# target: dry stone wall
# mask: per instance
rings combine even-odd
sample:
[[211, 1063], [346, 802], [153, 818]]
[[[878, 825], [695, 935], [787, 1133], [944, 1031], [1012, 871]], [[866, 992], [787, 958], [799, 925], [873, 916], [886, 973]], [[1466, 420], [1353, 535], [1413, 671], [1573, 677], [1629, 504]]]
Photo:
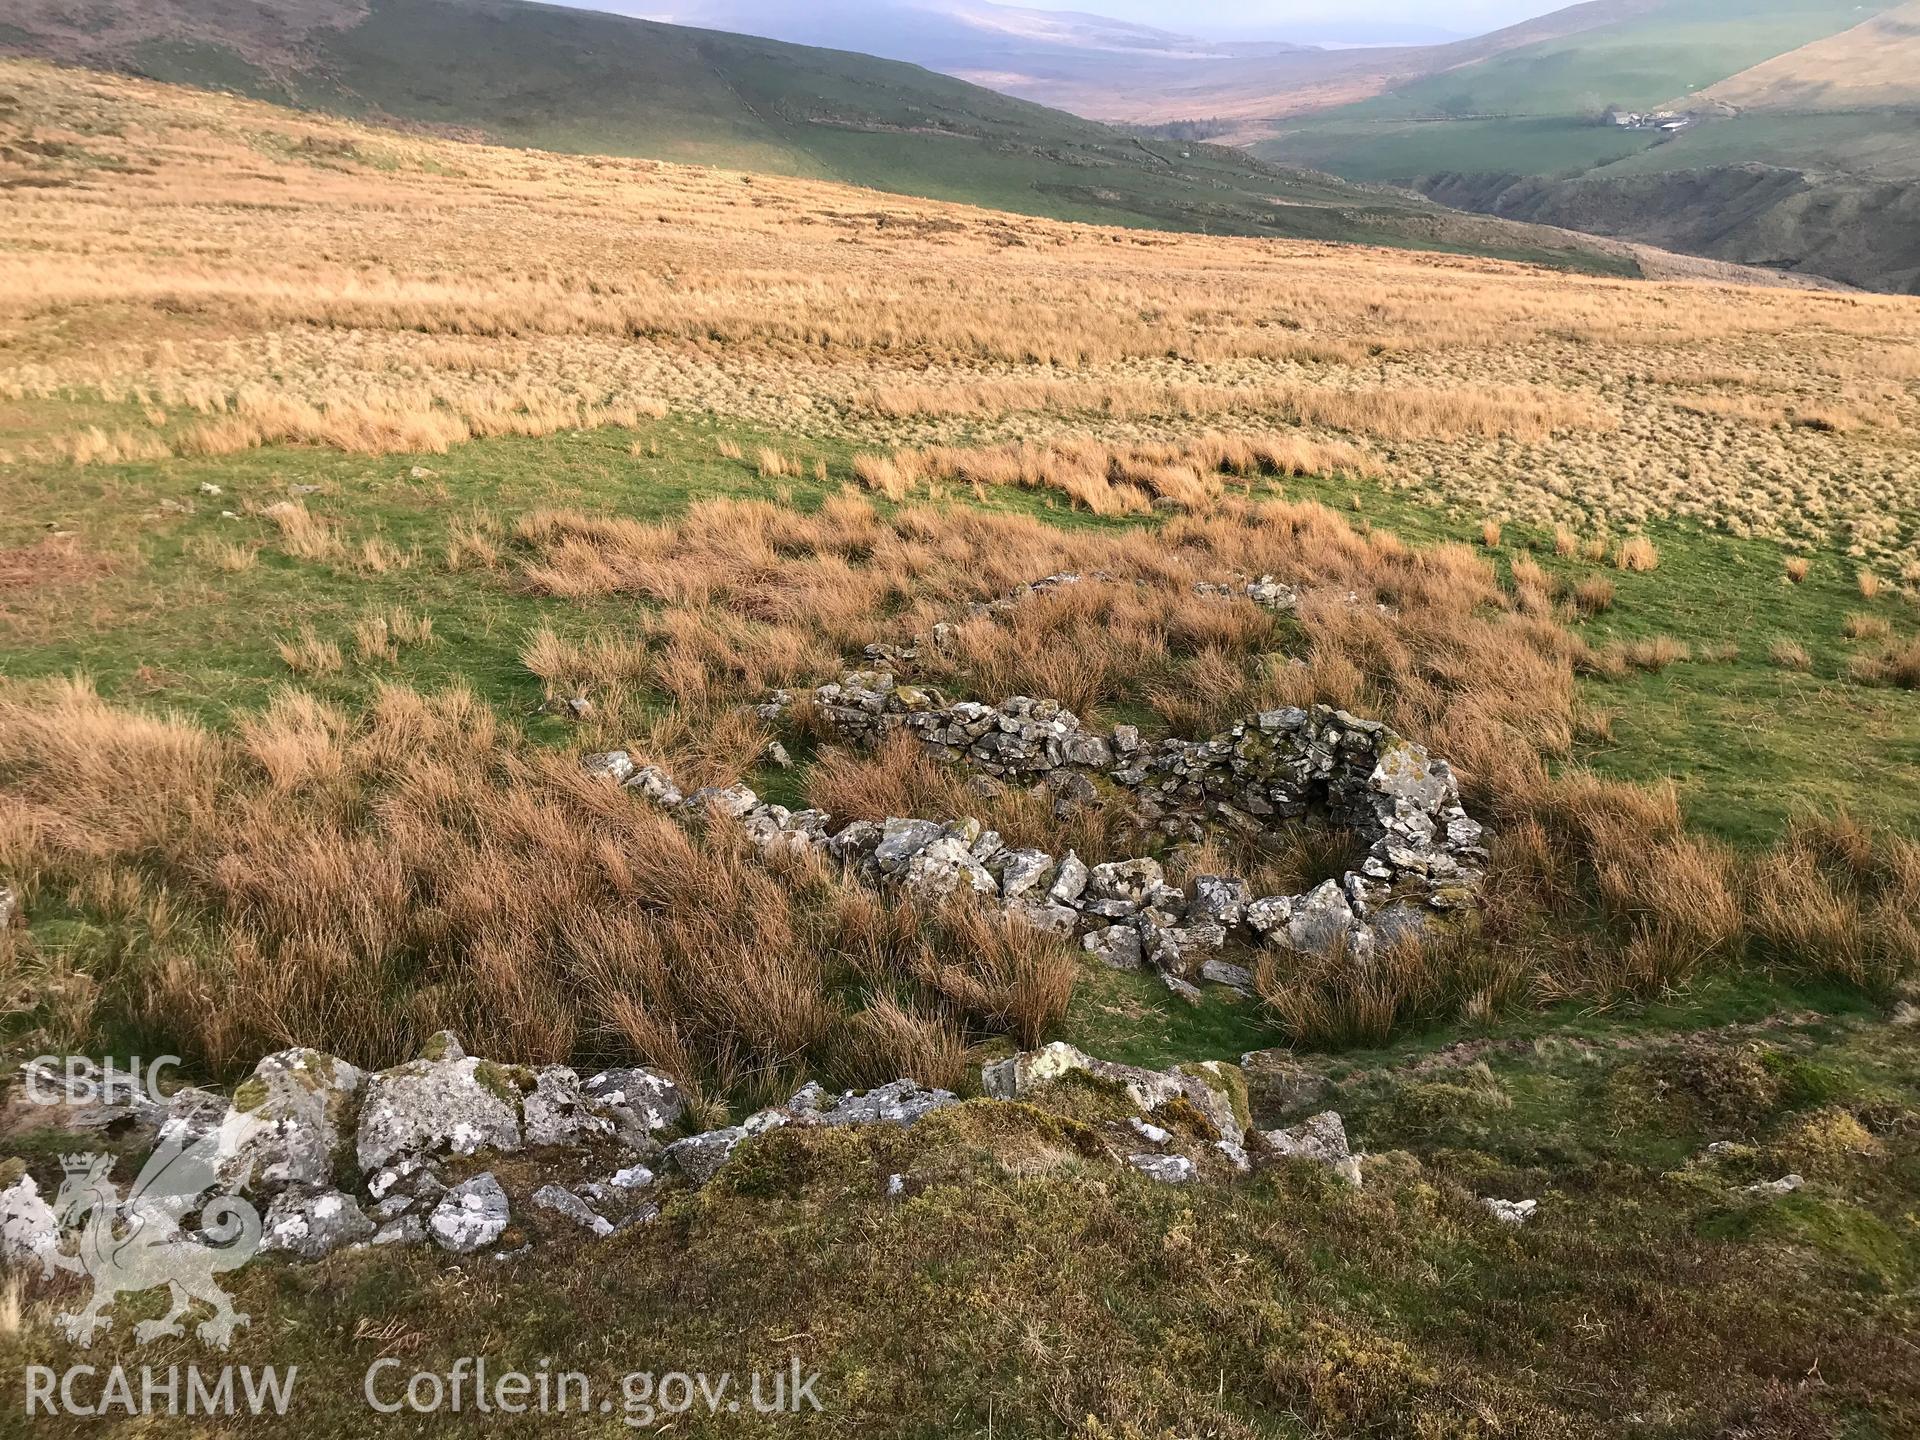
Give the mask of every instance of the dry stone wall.
[[[864, 827], [833, 833], [832, 818], [808, 811], [803, 826], [848, 859], [923, 889], [967, 888], [1044, 927], [1082, 933], [1087, 948], [1115, 965], [1153, 964], [1178, 990], [1203, 975], [1242, 985], [1246, 970], [1218, 957], [1230, 944], [1271, 944], [1320, 954], [1342, 947], [1362, 957], [1476, 905], [1487, 859], [1482, 828], [1461, 806], [1457, 780], [1446, 762], [1382, 724], [1327, 707], [1279, 708], [1247, 717], [1213, 739], [1145, 741], [1130, 724], [1097, 733], [1058, 700], [1017, 696], [995, 705], [953, 700], [899, 672], [952, 642], [950, 628], [939, 625], [907, 646], [869, 645], [870, 668], [852, 671], [804, 696], [815, 717], [837, 735], [862, 745], [898, 729], [1002, 782], [1044, 785], [1068, 803], [1096, 796], [1102, 784], [1126, 799], [1145, 825], [1176, 839], [1201, 840], [1217, 828], [1257, 837], [1316, 816], [1357, 834], [1367, 850], [1360, 867], [1303, 895], [1255, 897], [1237, 876], [1201, 876], [1185, 893], [1168, 886], [1156, 860], [1142, 859], [1095, 867], [1080, 884], [1078, 857], [1005, 850], [996, 836], [979, 837], [975, 822], [888, 820], [870, 858]], [[1201, 593], [1241, 599], [1284, 613], [1298, 606], [1298, 593], [1270, 576], [1197, 586]], [[1003, 615], [1037, 595], [1107, 576], [1053, 575], [969, 610], [972, 615]], [[802, 698], [777, 690], [757, 713], [775, 724], [790, 720]], [[963, 865], [955, 846], [965, 847], [976, 866]]]

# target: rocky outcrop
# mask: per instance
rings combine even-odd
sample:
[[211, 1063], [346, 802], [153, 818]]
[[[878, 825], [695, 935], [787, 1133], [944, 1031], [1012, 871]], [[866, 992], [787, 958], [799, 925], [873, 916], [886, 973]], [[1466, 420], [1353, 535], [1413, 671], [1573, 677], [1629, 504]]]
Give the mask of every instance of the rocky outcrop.
[[[619, 1224], [630, 1223], [643, 1208], [631, 1197], [654, 1178], [643, 1162], [659, 1154], [657, 1133], [679, 1123], [686, 1099], [669, 1076], [639, 1066], [601, 1072], [585, 1081], [565, 1065], [530, 1069], [468, 1056], [454, 1035], [434, 1035], [419, 1058], [373, 1075], [315, 1049], [292, 1049], [264, 1057], [229, 1100], [205, 1090], [184, 1090], [163, 1102], [76, 1066], [71, 1086], [65, 1072], [41, 1064], [29, 1078], [37, 1096], [54, 1095], [61, 1123], [79, 1119], [118, 1138], [147, 1131], [156, 1143], [196, 1148], [203, 1165], [176, 1173], [204, 1174], [206, 1187], [195, 1195], [168, 1196], [168, 1218], [179, 1221], [214, 1187], [261, 1208], [261, 1251], [314, 1261], [345, 1247], [435, 1242], [464, 1254], [489, 1245], [506, 1227], [509, 1201], [491, 1173], [448, 1187], [441, 1168], [469, 1156], [539, 1152], [548, 1164], [572, 1154], [616, 1152], [624, 1158], [607, 1183], [582, 1182], [607, 1196]], [[57, 1245], [59, 1226], [30, 1176], [20, 1175], [1, 1193], [7, 1256], [20, 1259]], [[885, 1118], [913, 1102], [910, 1093], [872, 1092], [870, 1118]]]
[[60, 1231], [58, 1219], [31, 1175], [19, 1174], [0, 1190], [0, 1259], [15, 1263], [30, 1262], [44, 1265], [48, 1257], [58, 1248]]
[[452, 1037], [443, 1035], [430, 1042], [428, 1055], [369, 1078], [356, 1136], [356, 1155], [362, 1171], [373, 1170], [398, 1157], [427, 1155], [471, 1155], [483, 1149], [510, 1153], [522, 1148], [519, 1079], [505, 1068], [467, 1056]]
[[1326, 1111], [1288, 1129], [1256, 1132], [1263, 1152], [1277, 1159], [1303, 1159], [1324, 1165], [1356, 1187], [1362, 1184], [1360, 1157], [1351, 1151], [1342, 1118], [1337, 1112]]
[[1481, 1203], [1498, 1222], [1517, 1229], [1531, 1219], [1537, 1210], [1539, 1202], [1535, 1199], [1526, 1199], [1514, 1201], [1493, 1197], [1482, 1197]]
[[556, 1184], [547, 1184], [535, 1192], [531, 1200], [536, 1207], [556, 1213], [598, 1236], [603, 1237], [612, 1234], [615, 1228], [614, 1224], [593, 1210], [590, 1205], [576, 1193]]
[[[1304, 936], [1318, 948], [1336, 937], [1365, 948], [1382, 926], [1396, 936], [1429, 912], [1459, 909], [1474, 903], [1486, 860], [1482, 829], [1461, 807], [1457, 782], [1447, 764], [1381, 724], [1324, 706], [1276, 709], [1251, 716], [1211, 740], [1142, 742], [1130, 726], [1095, 734], [1059, 702], [1017, 696], [994, 708], [971, 700], [948, 705], [936, 690], [900, 682], [888, 671], [853, 672], [811, 694], [813, 707], [838, 734], [863, 742], [896, 727], [996, 778], [1055, 785], [1069, 774], [1095, 775], [1125, 796], [1147, 825], [1175, 838], [1200, 840], [1217, 827], [1240, 833], [1270, 832], [1315, 814], [1356, 833], [1367, 847], [1365, 862], [1324, 895], [1289, 897], [1293, 905], [1270, 905], [1259, 915], [1263, 935]], [[1245, 924], [1253, 896], [1234, 897], [1224, 892], [1206, 897], [1208, 918], [1232, 928]], [[778, 691], [760, 715], [778, 721], [794, 706], [792, 694]], [[1302, 926], [1292, 926], [1292, 909], [1312, 901]], [[1108, 898], [1132, 899], [1135, 914], [1147, 898], [1138, 894]]]
[[686, 1097], [671, 1078], [658, 1071], [633, 1067], [602, 1071], [584, 1082], [583, 1091], [612, 1121], [617, 1135], [627, 1144], [638, 1144], [678, 1123], [686, 1109]]
[[1150, 1153], [1141, 1153], [1128, 1156], [1128, 1163], [1150, 1179], [1169, 1184], [1186, 1184], [1197, 1178], [1198, 1170], [1193, 1161], [1185, 1156]]
[[[259, 1226], [261, 1252], [308, 1263], [345, 1250], [431, 1243], [455, 1255], [479, 1255], [509, 1235], [516, 1201], [493, 1169], [449, 1181], [448, 1168], [471, 1169], [496, 1154], [520, 1155], [512, 1171], [528, 1212], [552, 1217], [597, 1240], [655, 1219], [671, 1194], [706, 1185], [722, 1173], [741, 1145], [776, 1130], [873, 1126], [909, 1127], [962, 1102], [956, 1094], [904, 1078], [863, 1091], [831, 1092], [815, 1082], [737, 1123], [659, 1143], [687, 1111], [686, 1099], [669, 1078], [644, 1068], [602, 1071], [584, 1082], [563, 1065], [530, 1070], [468, 1056], [456, 1038], [443, 1032], [415, 1060], [370, 1075], [324, 1052], [298, 1048], [264, 1057], [217, 1118], [207, 1118], [209, 1092], [195, 1091], [190, 1104], [145, 1102], [183, 1126], [197, 1115], [194, 1143], [202, 1147], [222, 1190], [265, 1211]], [[981, 1078], [989, 1099], [1032, 1101], [1053, 1083], [1080, 1073], [1125, 1100], [1106, 1157], [1164, 1183], [1185, 1184], [1243, 1173], [1257, 1161], [1299, 1156], [1358, 1174], [1338, 1115], [1324, 1114], [1290, 1131], [1250, 1132], [1245, 1084], [1235, 1066], [1212, 1062], [1155, 1070], [1101, 1060], [1062, 1042], [988, 1064]], [[50, 1262], [62, 1244], [60, 1218], [18, 1161], [0, 1171], [0, 1259]], [[1150, 864], [1093, 867], [1080, 880], [1086, 895], [1146, 899], [1160, 880]], [[909, 1194], [909, 1176], [893, 1175], [887, 1194]]]
[[901, 1079], [865, 1092], [846, 1092], [835, 1098], [813, 1083], [803, 1088], [788, 1102], [787, 1112], [792, 1118], [791, 1123], [840, 1126], [884, 1123], [908, 1127], [932, 1112], [959, 1102], [957, 1096], [947, 1090], [923, 1088], [911, 1079]]
[[[1269, 944], [1318, 954], [1346, 950], [1364, 958], [1476, 904], [1487, 858], [1481, 827], [1465, 813], [1450, 766], [1382, 724], [1327, 707], [1279, 708], [1247, 717], [1213, 739], [1144, 741], [1132, 725], [1096, 733], [1058, 700], [1017, 695], [997, 705], [948, 697], [902, 672], [952, 642], [951, 626], [938, 625], [908, 645], [868, 645], [869, 666], [804, 694], [777, 690], [756, 712], [768, 723], [784, 723], [803, 702], [812, 720], [854, 744], [900, 730], [994, 780], [1047, 787], [1061, 814], [1104, 794], [1126, 802], [1145, 828], [1175, 839], [1198, 841], [1217, 830], [1258, 836], [1315, 816], [1357, 834], [1367, 853], [1357, 869], [1304, 895], [1255, 897], [1236, 876], [1206, 876], [1185, 896], [1151, 880], [1152, 860], [1120, 861], [1082, 893], [1078, 858], [1006, 849], [995, 835], [954, 834], [954, 821], [890, 819], [877, 840], [859, 823], [836, 831], [831, 816], [762, 806], [735, 786], [727, 809], [766, 848], [823, 845], [844, 861], [870, 861], [880, 875], [933, 902], [963, 893], [993, 899], [1038, 928], [1085, 935], [1088, 950], [1118, 968], [1150, 963], [1183, 994], [1225, 943]], [[679, 791], [665, 775], [614, 751], [587, 760], [588, 770], [638, 787], [663, 804], [678, 803]], [[1197, 591], [1289, 612], [1299, 604], [1295, 590], [1268, 577], [1197, 585]], [[1061, 574], [1018, 588], [1006, 598], [971, 607], [971, 615], [997, 615], [1051, 590], [1109, 576]], [[1239, 986], [1250, 967], [1222, 973]]]

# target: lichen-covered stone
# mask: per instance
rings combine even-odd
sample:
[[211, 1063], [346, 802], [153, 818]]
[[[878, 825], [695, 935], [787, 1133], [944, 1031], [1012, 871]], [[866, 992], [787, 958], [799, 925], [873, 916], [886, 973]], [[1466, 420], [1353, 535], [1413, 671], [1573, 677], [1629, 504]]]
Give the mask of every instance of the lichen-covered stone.
[[624, 750], [586, 756], [582, 762], [582, 767], [589, 775], [609, 780], [616, 784], [625, 784], [635, 774], [635, 767], [630, 755]]
[[1326, 1111], [1288, 1129], [1262, 1132], [1260, 1137], [1269, 1153], [1277, 1157], [1306, 1159], [1327, 1166], [1356, 1187], [1362, 1183], [1359, 1159], [1350, 1149], [1342, 1118], [1337, 1112]]
[[365, 1076], [357, 1067], [316, 1050], [297, 1048], [262, 1057], [248, 1080], [239, 1085], [220, 1123], [216, 1157], [223, 1186], [270, 1196], [291, 1186], [318, 1188], [331, 1184], [336, 1160], [352, 1131], [354, 1111]]
[[366, 1078], [355, 1144], [357, 1160], [362, 1172], [372, 1171], [401, 1156], [470, 1155], [485, 1150], [512, 1152], [521, 1149], [520, 1092], [516, 1081], [507, 1069], [463, 1054], [454, 1059], [419, 1059]]
[[1082, 940], [1083, 948], [1110, 968], [1121, 970], [1136, 970], [1142, 967], [1144, 957], [1141, 937], [1137, 929], [1129, 925], [1113, 925], [1087, 933]]
[[684, 1093], [671, 1077], [660, 1071], [635, 1066], [601, 1071], [587, 1080], [582, 1088], [586, 1096], [604, 1109], [614, 1123], [617, 1136], [630, 1147], [644, 1145], [653, 1134], [678, 1124], [688, 1105]]
[[496, 1241], [510, 1224], [510, 1207], [507, 1195], [492, 1172], [484, 1172], [450, 1189], [428, 1218], [427, 1227], [432, 1239], [442, 1248], [456, 1254], [470, 1254]]
[[748, 1137], [748, 1131], [742, 1126], [730, 1126], [684, 1138], [668, 1145], [664, 1152], [664, 1159], [695, 1185], [705, 1185], [716, 1175], [738, 1145]]
[[547, 1184], [536, 1190], [532, 1197], [533, 1206], [558, 1214], [596, 1235], [604, 1237], [613, 1233], [615, 1225], [596, 1212], [574, 1192], [556, 1184]]
[[1194, 1180], [1198, 1173], [1193, 1161], [1184, 1156], [1152, 1153], [1141, 1153], [1128, 1156], [1128, 1164], [1151, 1179], [1168, 1184], [1186, 1184]]
[[575, 1071], [565, 1066], [549, 1066], [538, 1070], [534, 1087], [522, 1097], [522, 1137], [524, 1145], [534, 1148], [573, 1145], [616, 1134], [616, 1123], [609, 1110], [586, 1093]]
[[353, 1197], [334, 1189], [313, 1190], [284, 1190], [275, 1196], [263, 1220], [260, 1246], [261, 1252], [284, 1252], [306, 1261], [316, 1261], [336, 1251], [371, 1238], [376, 1230]]

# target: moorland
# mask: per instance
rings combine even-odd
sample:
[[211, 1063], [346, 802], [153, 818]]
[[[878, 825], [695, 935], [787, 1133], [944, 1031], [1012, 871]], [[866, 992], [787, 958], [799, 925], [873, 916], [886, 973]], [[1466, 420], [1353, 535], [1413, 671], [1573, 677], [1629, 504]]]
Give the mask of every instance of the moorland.
[[[1678, 258], [1649, 280], [1459, 254], [1089, 225], [743, 170], [490, 147], [128, 78], [11, 60], [0, 66], [0, 873], [21, 913], [0, 935], [7, 1055], [176, 1053], [197, 1083], [233, 1087], [268, 1050], [308, 1044], [370, 1069], [405, 1061], [446, 1028], [501, 1065], [658, 1066], [692, 1096], [691, 1125], [742, 1117], [811, 1080], [853, 1089], [905, 1076], [977, 1096], [981, 1063], [1054, 1039], [1133, 1065], [1248, 1060], [1244, 1104], [1263, 1127], [1335, 1107], [1369, 1157], [1359, 1189], [1304, 1161], [1177, 1187], [1110, 1163], [1132, 1110], [1109, 1086], [1068, 1084], [1033, 1105], [969, 1099], [906, 1130], [784, 1130], [749, 1141], [710, 1185], [669, 1195], [656, 1222], [594, 1242], [528, 1218], [529, 1256], [454, 1264], [424, 1245], [250, 1267], [235, 1289], [260, 1318], [233, 1358], [294, 1357], [325, 1385], [301, 1433], [369, 1434], [358, 1378], [372, 1357], [565, 1356], [604, 1369], [649, 1352], [719, 1371], [803, 1351], [845, 1426], [873, 1434], [1902, 1435], [1914, 1425], [1920, 862], [1913, 772], [1920, 761], [1920, 309], [1903, 297], [1801, 288]], [[1315, 826], [1257, 853], [1146, 836], [1112, 795], [1067, 809], [1017, 786], [980, 786], [904, 741], [864, 749], [758, 715], [768, 691], [837, 679], [865, 646], [955, 626], [925, 675], [953, 697], [1052, 696], [1095, 723], [1203, 739], [1252, 711], [1322, 703], [1383, 721], [1451, 763], [1491, 853], [1475, 923], [1389, 955], [1263, 953], [1252, 994], [1209, 984], [1195, 1003], [1041, 932], [868, 887], [815, 856], [762, 856], [718, 816], [670, 817], [582, 771], [581, 757], [622, 748], [692, 786], [734, 783], [845, 818], [973, 815], [1014, 841], [1101, 861], [1153, 851], [1178, 880], [1238, 865], [1302, 889], [1345, 865], [1342, 837]], [[7, 1361], [81, 1359], [50, 1324], [68, 1293], [12, 1277], [0, 1329]], [[20, 1129], [7, 1173], [55, 1177], [73, 1136]], [[968, 609], [1062, 571], [1110, 577], [982, 617]], [[1205, 588], [1268, 574], [1301, 594], [1286, 614]], [[1485, 1196], [1541, 1200], [1524, 1228], [1487, 1214]], [[688, 1421], [691, 1433], [745, 1433], [726, 1415]]]

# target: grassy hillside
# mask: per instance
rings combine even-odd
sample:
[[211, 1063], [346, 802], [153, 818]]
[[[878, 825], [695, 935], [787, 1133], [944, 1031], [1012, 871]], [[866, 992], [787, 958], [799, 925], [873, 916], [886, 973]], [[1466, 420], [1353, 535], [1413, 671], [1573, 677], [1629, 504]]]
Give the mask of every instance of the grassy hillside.
[[1289, 171], [1221, 147], [1136, 140], [1102, 126], [910, 66], [860, 56], [511, 0], [375, 0], [363, 15], [343, 14], [323, 0], [277, 0], [251, 28], [243, 16], [216, 33], [163, 9], [144, 19], [129, 7], [98, 40], [64, 32], [35, 5], [0, 32], [0, 46], [117, 67], [179, 83], [226, 88], [282, 103], [564, 152], [636, 156], [818, 178], [1062, 219], [1222, 233], [1365, 240], [1577, 262], [1602, 271], [1623, 269], [1622, 260], [1584, 249], [1574, 238], [1462, 230], [1452, 238], [1443, 212], [1407, 196], [1360, 190], [1330, 177]]
[[1860, 11], [1825, 0], [1669, 0], [1653, 9], [1604, 26], [1518, 48], [1466, 66], [1447, 69], [1350, 108], [1344, 113], [1356, 118], [1448, 119], [1469, 116], [1574, 116], [1612, 106], [1644, 110], [1701, 89], [1756, 64], [1856, 23]]
[[[1366, 181], [1407, 185], [1461, 208], [1638, 239], [1733, 261], [1801, 269], [1875, 288], [1908, 289], [1920, 273], [1906, 181], [1920, 161], [1920, 132], [1890, 102], [1920, 103], [1920, 92], [1899, 60], [1909, 7], [1841, 7], [1798, 0], [1671, 0], [1609, 24], [1431, 75], [1370, 100], [1283, 125], [1280, 135], [1253, 147], [1261, 155]], [[1606, 108], [1689, 110], [1696, 123], [1679, 134], [1600, 123]], [[1764, 105], [1765, 118], [1742, 112]]]
[[1920, 3], [1906, 3], [1839, 34], [1778, 56], [1707, 89], [1700, 98], [1739, 111], [1762, 109], [1801, 113], [1827, 110], [1852, 111], [1885, 106], [1912, 108], [1920, 104]]

